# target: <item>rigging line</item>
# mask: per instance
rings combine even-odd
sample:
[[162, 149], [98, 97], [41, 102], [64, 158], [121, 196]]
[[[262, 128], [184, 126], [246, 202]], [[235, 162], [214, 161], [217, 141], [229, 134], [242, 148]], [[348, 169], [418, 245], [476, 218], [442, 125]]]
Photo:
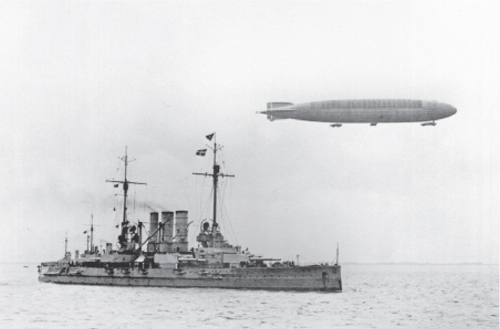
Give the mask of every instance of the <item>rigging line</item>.
[[[228, 216], [232, 216], [232, 186], [231, 182], [228, 181], [224, 192], [225, 194], [229, 193], [229, 200], [228, 207], [229, 211], [225, 210], [228, 212]], [[231, 228], [232, 230], [232, 227]], [[235, 235], [236, 237], [236, 234]]]
[[115, 180], [115, 178], [117, 174], [121, 167], [122, 163], [120, 162], [118, 167], [114, 175], [112, 180]]
[[[213, 194], [213, 188], [212, 190], [209, 197], [208, 197], [206, 202], [205, 207], [200, 214], [203, 214], [209, 212], [209, 209], [211, 202]], [[206, 216], [209, 217], [210, 217], [210, 215]], [[212, 219], [213, 221], [213, 218]]]
[[182, 190], [182, 193], [184, 200], [187, 204], [189, 209], [193, 209], [195, 204], [193, 204], [193, 199], [191, 195], [192, 190], [190, 189], [188, 190], [187, 188]]
[[[228, 226], [229, 227], [229, 231], [233, 233], [233, 237], [236, 241], [236, 237], [229, 218], [229, 214], [225, 206], [225, 195], [228, 184], [228, 180], [221, 180], [221, 184], [219, 189], [218, 190], [218, 207], [223, 209], [220, 212], [220, 217], [222, 222], [224, 226]], [[227, 219], [223, 216], [227, 215]], [[225, 213], [223, 212], [225, 209]]]
[[138, 188], [134, 187], [134, 191], [133, 206], [133, 213], [135, 216], [136, 206], [136, 193], [137, 189]]
[[209, 209], [211, 202], [213, 193], [213, 189], [212, 189], [209, 196], [208, 197], [205, 202], [205, 204], [206, 205], [202, 206], [202, 202], [200, 197], [199, 219], [200, 220], [204, 219], [203, 217], [204, 215], [206, 220], [210, 215], [205, 216], [209, 211]]
[[[223, 209], [224, 203], [224, 191], [226, 184], [226, 183], [224, 180], [221, 184], [221, 186], [218, 190], [218, 205], [219, 209]], [[227, 225], [225, 217], [224, 219], [224, 214], [222, 210], [220, 210], [220, 218], [224, 225]]]
[[[236, 244], [238, 244], [237, 237], [233, 228], [231, 220], [229, 219], [229, 215], [224, 203], [222, 203], [221, 206], [222, 209], [225, 213], [227, 215], [225, 219], [224, 216], [220, 216], [223, 218], [224, 224], [225, 224], [229, 227], [229, 231], [232, 236], [232, 237], [236, 242]], [[222, 214], [222, 211], [221, 212]]]
[[[227, 219], [226, 214], [224, 211], [224, 204], [221, 202], [219, 202], [220, 214], [220, 221], [227, 235], [232, 235], [231, 228], [228, 218]], [[235, 238], [233, 237], [231, 236], [231, 238]]]
[[[201, 199], [204, 191], [207, 190], [207, 179], [205, 178], [201, 178], [202, 180], [200, 195], [200, 197]], [[210, 198], [212, 195], [213, 191], [213, 187], [210, 183]], [[201, 202], [203, 202], [202, 200]]]
[[147, 197], [146, 197], [148, 189], [148, 185], [146, 185], [145, 188], [144, 196], [143, 209], [143, 218], [146, 218], [146, 203]]
[[[231, 188], [232, 185], [229, 183], [228, 182], [229, 190], [229, 195], [230, 195], [229, 199], [230, 199], [229, 203], [229, 207], [232, 207], [232, 203], [231, 198], [232, 200], [231, 193], [232, 189]], [[233, 233], [235, 237], [235, 242], [236, 240], [238, 244], [237, 235], [232, 226], [232, 222], [230, 221], [231, 230], [233, 230]], [[228, 214], [228, 216], [232, 215], [232, 208], [230, 208], [231, 214]], [[227, 212], [227, 209], [226, 210]]]
[[[118, 207], [115, 207], [115, 212], [114, 210], [115, 214], [115, 222], [116, 224], [118, 217], [119, 213], [120, 212], [116, 210], [117, 209], [121, 209], [120, 205], [122, 204], [118, 203], [118, 205], [117, 203]], [[116, 200], [117, 196], [115, 194], [114, 198], [115, 196], [115, 203], [116, 205]]]
[[180, 180], [163, 180], [158, 182], [152, 183], [147, 184], [153, 186], [158, 186], [162, 187], [166, 185], [169, 185], [180, 184], [175, 186], [182, 186], [186, 185], [185, 182], [188, 179], [182, 179]]
[[[199, 206], [200, 216], [202, 216], [204, 214], [205, 210], [208, 206], [206, 204], [204, 209], [202, 204], [203, 202], [201, 195], [204, 190], [206, 185], [206, 179], [203, 178], [202, 181], [203, 181], [202, 186], [198, 195], [200, 195], [199, 200]], [[212, 197], [213, 192], [213, 188], [212, 187], [209, 197], [206, 202], [209, 203]]]
[[[225, 212], [227, 216], [227, 220], [224, 221], [227, 222], [234, 239], [235, 239], [236, 243], [237, 244], [238, 244], [237, 237], [234, 230], [232, 226], [232, 223], [229, 217], [229, 212], [228, 212], [224, 202], [222, 200], [221, 202], [221, 206], [222, 208]], [[227, 183], [225, 183], [224, 186], [224, 195], [226, 189]], [[222, 215], [221, 217], [223, 217]]]
[[199, 195], [198, 186], [198, 177], [195, 176], [195, 201], [197, 208], [196, 208], [198, 211], [201, 210], [201, 204]]
[[197, 210], [200, 210], [201, 208], [200, 196], [199, 185], [199, 178], [196, 176], [194, 176], [195, 184], [194, 188], [195, 190], [195, 201], [197, 206]]
[[224, 154], [222, 154], [221, 161], [222, 164], [225, 171], [229, 173], [233, 172], [232, 171], [229, 165], [226, 164], [226, 160]]
[[185, 181], [193, 175], [191, 174], [189, 174], [185, 177], [174, 181], [179, 182], [183, 182]]

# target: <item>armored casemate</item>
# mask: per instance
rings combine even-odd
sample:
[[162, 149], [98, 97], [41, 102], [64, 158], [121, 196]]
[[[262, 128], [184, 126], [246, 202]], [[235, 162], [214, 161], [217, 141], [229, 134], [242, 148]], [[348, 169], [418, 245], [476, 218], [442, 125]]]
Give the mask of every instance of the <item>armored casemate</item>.
[[[212, 172], [194, 174], [213, 178], [213, 218], [202, 221], [195, 240], [200, 244], [196, 247], [188, 247], [188, 211], [183, 210], [149, 213], [149, 236], [144, 239], [144, 224], [140, 221], [134, 226], [127, 220], [127, 193], [129, 184], [146, 184], [128, 181], [126, 173], [129, 160], [126, 153], [122, 159], [126, 165], [124, 179], [120, 181], [108, 181], [117, 184], [122, 184], [124, 193], [123, 219], [120, 225], [120, 234], [117, 239], [119, 248], [115, 250], [110, 242], [102, 253], [96, 248], [81, 255], [75, 253], [74, 259], [66, 250], [64, 258], [56, 262], [46, 262], [38, 266], [39, 281], [67, 284], [176, 287], [196, 287], [283, 290], [317, 290], [337, 292], [342, 291], [341, 268], [338, 264], [338, 250], [336, 264], [321, 264], [302, 266], [291, 261], [282, 262], [275, 258], [257, 256], [239, 246], [232, 246], [223, 236], [221, 227], [217, 219], [217, 191], [219, 179], [235, 177], [221, 172], [216, 153], [222, 148], [217, 144], [215, 133], [205, 137], [214, 143], [209, 147], [213, 152], [213, 163]], [[205, 156], [207, 149], [196, 151], [197, 155]]]

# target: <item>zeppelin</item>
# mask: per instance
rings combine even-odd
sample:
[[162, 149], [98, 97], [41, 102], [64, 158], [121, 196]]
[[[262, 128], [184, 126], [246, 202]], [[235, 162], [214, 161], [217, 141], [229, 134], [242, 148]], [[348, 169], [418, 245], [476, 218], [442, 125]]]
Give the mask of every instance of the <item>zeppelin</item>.
[[399, 123], [422, 122], [421, 126], [436, 126], [435, 121], [452, 116], [457, 112], [456, 108], [448, 104], [435, 101], [416, 100], [382, 99], [373, 100], [369, 99], [364, 100], [343, 100], [321, 101], [306, 103], [296, 104], [285, 102], [275, 102], [267, 103], [267, 111], [263, 111], [258, 113], [265, 114], [270, 121], [286, 119], [290, 119], [331, 123], [331, 127], [341, 127], [343, 123], [368, 123], [372, 126], [376, 126], [379, 123]]

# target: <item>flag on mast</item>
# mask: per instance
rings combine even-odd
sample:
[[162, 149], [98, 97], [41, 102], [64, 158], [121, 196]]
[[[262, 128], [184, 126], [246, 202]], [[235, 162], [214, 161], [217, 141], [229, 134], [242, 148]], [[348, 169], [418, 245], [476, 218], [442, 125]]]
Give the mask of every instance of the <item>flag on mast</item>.
[[210, 141], [211, 141], [213, 137], [215, 134], [216, 133], [212, 133], [212, 134], [206, 136], [206, 138]]
[[196, 153], [197, 156], [205, 156], [207, 149], [201, 149], [203, 150], [198, 150]]

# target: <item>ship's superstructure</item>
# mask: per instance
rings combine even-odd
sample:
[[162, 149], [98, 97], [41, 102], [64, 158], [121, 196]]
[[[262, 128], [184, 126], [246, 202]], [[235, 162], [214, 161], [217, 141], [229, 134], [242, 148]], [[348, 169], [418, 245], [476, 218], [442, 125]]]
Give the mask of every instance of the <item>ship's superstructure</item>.
[[[332, 265], [324, 264], [318, 265], [300, 266], [292, 261], [282, 262], [278, 259], [257, 256], [238, 246], [231, 245], [224, 237], [217, 219], [217, 197], [218, 179], [225, 177], [235, 177], [220, 172], [220, 166], [217, 161], [217, 151], [221, 149], [216, 142], [215, 133], [206, 137], [213, 142], [213, 171], [209, 173], [193, 173], [213, 178], [213, 220], [203, 220], [200, 224], [200, 231], [196, 238], [199, 246], [188, 248], [188, 211], [184, 210], [157, 212], [149, 213], [149, 235], [146, 239], [145, 226], [140, 220], [135, 226], [127, 221], [127, 192], [129, 184], [145, 184], [127, 181], [126, 171], [128, 160], [127, 153], [122, 159], [125, 164], [125, 175], [122, 181], [108, 181], [117, 184], [122, 184], [124, 193], [123, 217], [118, 238], [119, 249], [114, 251], [111, 243], [106, 243], [106, 249], [101, 252], [96, 248], [88, 248], [81, 256], [76, 251], [74, 259], [67, 251], [64, 258], [56, 262], [42, 263], [39, 267], [39, 281], [45, 282], [72, 284], [140, 286], [235, 288], [246, 289], [307, 290], [342, 291], [340, 267], [337, 263]], [[199, 150], [197, 154], [205, 154], [206, 150]], [[93, 223], [90, 229], [93, 235]]]

